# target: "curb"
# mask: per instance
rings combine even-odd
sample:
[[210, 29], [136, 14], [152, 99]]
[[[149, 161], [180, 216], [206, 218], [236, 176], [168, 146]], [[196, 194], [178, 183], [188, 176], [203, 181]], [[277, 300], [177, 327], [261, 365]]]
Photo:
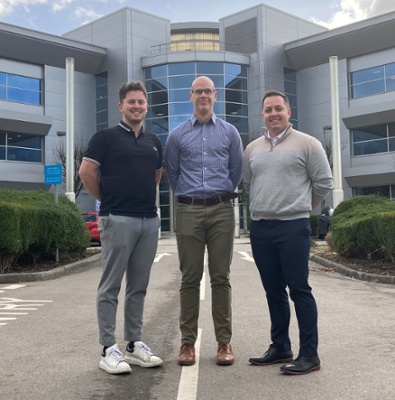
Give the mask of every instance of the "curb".
[[[0, 283], [11, 283], [30, 282], [54, 279], [68, 274], [81, 272], [91, 268], [97, 266], [97, 262], [101, 260], [101, 252], [85, 259], [47, 271], [27, 273], [20, 273], [0, 274]], [[361, 272], [316, 255], [311, 255], [309, 259], [321, 265], [334, 268], [337, 272], [349, 277], [363, 281], [387, 284], [395, 284], [395, 276], [373, 274]]]
[[99, 253], [94, 255], [73, 263], [66, 265], [57, 267], [51, 270], [39, 272], [25, 273], [18, 273], [0, 274], [0, 283], [12, 283], [29, 282], [46, 280], [55, 279], [62, 276], [72, 273], [81, 272], [98, 265], [98, 261], [100, 261], [101, 257], [101, 253]]
[[383, 275], [361, 272], [350, 268], [332, 261], [316, 255], [310, 255], [309, 259], [317, 263], [327, 267], [332, 267], [338, 272], [346, 276], [363, 281], [379, 283], [388, 284], [395, 284], [395, 276]]

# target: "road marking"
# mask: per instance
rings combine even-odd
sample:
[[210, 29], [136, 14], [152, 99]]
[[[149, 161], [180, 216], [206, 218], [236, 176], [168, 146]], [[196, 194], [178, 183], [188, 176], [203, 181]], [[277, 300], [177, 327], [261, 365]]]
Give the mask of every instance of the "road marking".
[[[0, 326], [4, 326], [8, 323], [2, 321], [9, 321], [16, 320], [16, 317], [2, 317], [1, 315], [27, 315], [27, 312], [18, 312], [21, 311], [35, 311], [40, 307], [44, 305], [44, 303], [51, 303], [53, 300], [24, 300], [13, 298], [4, 298], [0, 298], [0, 325]], [[16, 287], [12, 288], [16, 290]]]
[[18, 284], [14, 284], [7, 286], [2, 288], [2, 289], [11, 290], [19, 289], [20, 288], [25, 287], [28, 285]]
[[243, 259], [251, 262], [254, 262], [254, 258], [250, 256], [247, 252], [238, 252], [239, 254], [243, 256], [244, 257], [240, 257]]
[[171, 256], [171, 254], [165, 253], [158, 253], [155, 258], [154, 261], [155, 262], [159, 262], [163, 256]]
[[198, 336], [195, 345], [196, 364], [190, 366], [186, 366], [182, 367], [177, 399], [178, 400], [196, 400], [197, 396], [198, 375], [199, 369], [199, 360], [201, 339], [202, 329], [198, 328]]
[[[206, 284], [205, 285], [206, 279], [206, 274], [207, 273], [203, 272], [200, 284], [200, 301], [205, 300]], [[204, 256], [204, 269], [208, 264], [208, 256], [207, 251]]]

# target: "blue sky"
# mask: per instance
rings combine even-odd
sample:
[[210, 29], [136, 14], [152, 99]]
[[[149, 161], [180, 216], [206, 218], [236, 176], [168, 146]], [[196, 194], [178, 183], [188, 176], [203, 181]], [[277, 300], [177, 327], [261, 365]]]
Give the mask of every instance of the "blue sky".
[[60, 35], [102, 16], [127, 6], [168, 18], [173, 22], [210, 21], [216, 21], [223, 17], [262, 3], [308, 20], [316, 22], [329, 28], [334, 28], [395, 10], [395, 0], [389, 0], [268, 0], [264, 1], [254, 0], [215, 0], [200, 0], [193, 2], [185, 0], [148, 0], [144, 1], [109, 0], [0, 0], [0, 22], [7, 23], [57, 35]]

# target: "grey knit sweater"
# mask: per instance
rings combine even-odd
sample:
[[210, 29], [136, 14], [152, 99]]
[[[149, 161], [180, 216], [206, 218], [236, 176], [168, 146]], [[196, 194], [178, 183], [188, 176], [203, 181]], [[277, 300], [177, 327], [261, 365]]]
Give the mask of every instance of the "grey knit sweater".
[[274, 147], [265, 135], [253, 141], [245, 148], [243, 164], [243, 182], [246, 190], [250, 195], [250, 210], [252, 219], [256, 220], [265, 219], [288, 220], [302, 218], [308, 218], [312, 209], [320, 204], [333, 187], [333, 178], [326, 154], [321, 143], [314, 137], [293, 129], [291, 124], [282, 138]]

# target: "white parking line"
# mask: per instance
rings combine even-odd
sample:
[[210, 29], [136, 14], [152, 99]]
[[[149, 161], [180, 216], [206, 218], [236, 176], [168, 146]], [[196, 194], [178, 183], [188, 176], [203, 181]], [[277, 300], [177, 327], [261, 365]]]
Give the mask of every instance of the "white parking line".
[[6, 286], [1, 289], [12, 290], [18, 289], [24, 287], [25, 287], [28, 285], [18, 284], [11, 284], [13, 285]]
[[199, 367], [199, 356], [200, 352], [201, 336], [202, 331], [199, 327], [198, 332], [198, 336], [195, 345], [196, 364], [190, 366], [186, 366], [182, 367], [181, 375], [178, 392], [177, 400], [196, 400], [197, 396], [198, 375]]

